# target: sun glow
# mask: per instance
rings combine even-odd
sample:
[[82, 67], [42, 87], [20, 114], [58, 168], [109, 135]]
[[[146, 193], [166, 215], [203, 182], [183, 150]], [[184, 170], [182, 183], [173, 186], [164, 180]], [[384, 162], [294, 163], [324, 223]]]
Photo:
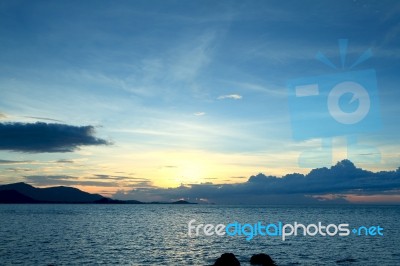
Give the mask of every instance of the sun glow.
[[205, 165], [204, 165], [200, 162], [184, 162], [183, 166], [182, 164], [180, 171], [179, 169], [180, 174], [179, 176], [183, 178], [185, 180], [185, 184], [187, 182], [191, 183], [192, 182], [198, 182], [202, 180], [205, 176]]

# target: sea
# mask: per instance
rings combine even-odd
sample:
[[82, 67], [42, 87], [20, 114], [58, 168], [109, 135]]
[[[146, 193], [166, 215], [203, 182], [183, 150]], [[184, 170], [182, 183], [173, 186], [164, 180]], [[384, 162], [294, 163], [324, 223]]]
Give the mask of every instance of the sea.
[[[134, 205], [56, 204], [2, 204], [0, 208], [0, 265], [212, 265], [222, 253], [234, 253], [242, 265], [250, 265], [249, 260], [253, 254], [264, 253], [270, 255], [277, 265], [400, 265], [400, 206], [356, 205], [303, 206], [295, 205], [260, 206], [234, 205], [183, 205], [156, 204]], [[335, 233], [335, 225], [348, 224], [349, 230], [355, 229], [359, 230], [346, 236], [334, 235], [304, 235], [300, 229], [297, 236], [287, 236], [284, 242], [279, 234], [279, 225], [296, 223], [305, 225], [330, 225], [330, 234]], [[251, 240], [240, 232], [238, 224], [272, 224], [277, 225], [269, 227], [269, 234], [255, 234]], [[207, 236], [201, 226], [197, 237], [193, 229], [189, 237], [189, 223], [192, 219], [193, 226], [210, 224], [215, 226], [219, 224], [230, 225], [230, 234], [218, 235], [210, 229]], [[244, 231], [248, 235], [252, 229], [248, 228]], [[310, 226], [310, 234], [314, 232]]]

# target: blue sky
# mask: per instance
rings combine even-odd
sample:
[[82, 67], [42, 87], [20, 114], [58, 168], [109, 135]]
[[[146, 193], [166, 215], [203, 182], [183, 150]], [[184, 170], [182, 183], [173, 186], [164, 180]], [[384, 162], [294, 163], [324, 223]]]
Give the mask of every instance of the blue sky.
[[[76, 126], [91, 126], [96, 137], [105, 141], [107, 145], [91, 145], [96, 141], [77, 146], [68, 152], [31, 152], [5, 147], [0, 150], [1, 183], [32, 180], [32, 176], [50, 176], [62, 181], [73, 178], [81, 183], [80, 188], [110, 195], [117, 191], [128, 191], [136, 187], [175, 187], [181, 184], [220, 183], [237, 183], [239, 177], [248, 177], [260, 172], [280, 176], [295, 172], [308, 173], [311, 168], [330, 166], [347, 157], [347, 136], [334, 136], [331, 161], [313, 152], [307, 165], [298, 160], [302, 153], [321, 147], [319, 138], [299, 141], [293, 139], [287, 84], [289, 80], [346, 72], [362, 53], [370, 48], [374, 56], [351, 70], [375, 69], [379, 94], [381, 129], [357, 133], [358, 144], [375, 148], [374, 154], [361, 148], [350, 159], [363, 168], [375, 171], [396, 169], [399, 165], [399, 83], [400, 5], [391, 1], [217, 1], [3, 1], [0, 7], [0, 123], [55, 123]], [[338, 39], [349, 39], [345, 68], [331, 69], [314, 57], [320, 50], [335, 64], [340, 66]], [[87, 185], [96, 176], [104, 176], [99, 187]], [[304, 127], [314, 127], [312, 120], [304, 123]], [[120, 176], [120, 182], [110, 182]], [[380, 161], [373, 157], [379, 153]]]

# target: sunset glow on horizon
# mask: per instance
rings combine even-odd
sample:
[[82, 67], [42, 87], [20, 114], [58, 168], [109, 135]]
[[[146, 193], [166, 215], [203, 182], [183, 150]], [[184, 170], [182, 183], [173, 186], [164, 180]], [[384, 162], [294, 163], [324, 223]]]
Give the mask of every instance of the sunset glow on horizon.
[[[390, 6], [380, 3], [366, 5], [349, 1], [343, 6], [333, 3], [309, 7], [299, 2], [290, 7], [283, 3], [221, 1], [217, 3], [206, 1], [175, 2], [153, 1], [153, 5], [140, 1], [85, 1], [77, 5], [66, 2], [9, 2], [0, 5], [0, 184], [24, 182], [37, 187], [68, 186], [110, 197], [143, 200], [162, 199], [215, 197], [216, 203], [239, 193], [244, 198], [259, 187], [266, 188], [275, 184], [274, 177], [282, 178], [290, 175], [276, 193], [289, 200], [295, 194], [310, 200], [309, 195], [326, 195], [325, 200], [337, 200], [328, 195], [344, 195], [339, 199], [354, 202], [400, 202], [398, 193], [400, 181], [381, 182], [387, 185], [379, 190], [376, 184], [324, 189], [316, 185], [316, 191], [292, 191], [298, 184], [323, 167], [329, 169], [348, 158], [359, 171], [398, 175], [400, 165], [399, 80], [399, 18]], [[333, 128], [318, 121], [323, 112], [312, 112], [305, 117], [297, 113], [291, 97], [290, 82], [320, 77], [346, 75], [368, 69], [376, 71], [378, 95], [368, 102], [368, 108], [379, 101], [376, 118], [383, 125], [367, 127], [327, 137], [325, 133], [306, 139], [296, 139], [296, 118], [302, 127], [311, 131], [319, 126], [329, 132]], [[345, 96], [336, 103], [346, 105], [345, 114], [353, 112], [364, 98]], [[260, 174], [261, 186], [252, 185], [249, 179]], [[330, 178], [341, 180], [342, 173], [333, 171]], [[300, 174], [296, 182], [291, 179], [290, 174]], [[319, 106], [327, 109], [328, 102], [324, 100]], [[225, 198], [217, 196], [220, 186]], [[352, 166], [345, 163], [344, 168], [352, 170]]]

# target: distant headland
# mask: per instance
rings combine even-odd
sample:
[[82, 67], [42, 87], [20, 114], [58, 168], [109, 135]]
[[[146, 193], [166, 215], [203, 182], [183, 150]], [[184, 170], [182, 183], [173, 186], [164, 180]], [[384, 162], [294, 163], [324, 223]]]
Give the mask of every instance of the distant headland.
[[167, 202], [145, 202], [134, 200], [119, 200], [108, 198], [98, 194], [93, 194], [79, 190], [79, 189], [71, 187], [62, 186], [43, 188], [37, 188], [23, 182], [10, 184], [0, 185], [0, 204], [38, 204], [42, 203], [53, 204], [65, 204], [69, 203], [74, 204], [197, 204], [182, 200]]

